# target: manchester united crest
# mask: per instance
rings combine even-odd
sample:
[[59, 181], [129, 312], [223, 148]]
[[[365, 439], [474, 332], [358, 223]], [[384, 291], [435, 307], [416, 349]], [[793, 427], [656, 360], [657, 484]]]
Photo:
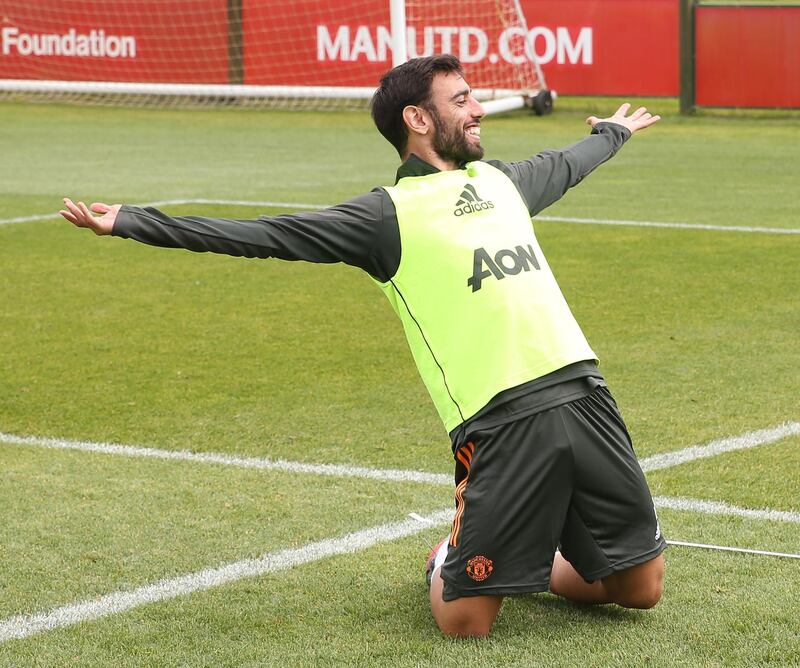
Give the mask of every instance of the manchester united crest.
[[493, 561], [482, 555], [479, 555], [472, 558], [467, 562], [466, 571], [470, 578], [479, 582], [488, 578], [493, 572]]

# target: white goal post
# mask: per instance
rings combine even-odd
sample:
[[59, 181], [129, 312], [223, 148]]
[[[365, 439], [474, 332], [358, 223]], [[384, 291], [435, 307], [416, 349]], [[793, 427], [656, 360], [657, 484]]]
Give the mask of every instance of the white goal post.
[[274, 0], [164, 0], [158, 3], [128, 0], [6, 0], [0, 23], [0, 98], [20, 96], [104, 104], [181, 105], [229, 104], [334, 109], [365, 107], [382, 72], [413, 57], [450, 52], [461, 58], [467, 77], [489, 114], [527, 106], [540, 114], [551, 111], [554, 94], [547, 89], [520, 0], [346, 0], [301, 0], [288, 4]]

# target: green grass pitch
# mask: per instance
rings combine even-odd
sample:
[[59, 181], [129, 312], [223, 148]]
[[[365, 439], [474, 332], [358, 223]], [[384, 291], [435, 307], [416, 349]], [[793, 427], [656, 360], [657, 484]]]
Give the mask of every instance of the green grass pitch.
[[[5, 103], [0, 115], [0, 433], [314, 463], [451, 473], [450, 445], [415, 370], [395, 315], [368, 277], [347, 267], [239, 259], [151, 248], [118, 239], [100, 238], [54, 218], [7, 224], [2, 221], [57, 211], [63, 195], [87, 201], [128, 202], [210, 199], [330, 204], [393, 180], [397, 157], [362, 114], [107, 109]], [[670, 547], [664, 600], [651, 612], [579, 607], [544, 594], [508, 600], [489, 640], [457, 642], [442, 638], [430, 618], [422, 570], [428, 548], [446, 532], [444, 525], [421, 534], [0, 644], [0, 666], [534, 666], [800, 666], [800, 561]], [[797, 345], [800, 328], [800, 235], [584, 224], [538, 221], [536, 233], [629, 424], [640, 458], [800, 419]], [[453, 504], [448, 486], [333, 477], [20, 446], [0, 441], [0, 622], [236, 561], [435, 511]], [[674, 101], [649, 100], [665, 120], [634, 139], [544, 215], [581, 218], [800, 229], [800, 128], [795, 115], [768, 114], [677, 116]], [[800, 435], [647, 474], [654, 494], [794, 513], [800, 512]], [[513, 160], [579, 140], [588, 113], [612, 113], [618, 100], [560, 100], [553, 117], [512, 114], [485, 120], [482, 138], [489, 157]], [[670, 539], [800, 553], [798, 523], [661, 509], [661, 527]], [[165, 207], [171, 212], [244, 218], [288, 209], [188, 204]]]

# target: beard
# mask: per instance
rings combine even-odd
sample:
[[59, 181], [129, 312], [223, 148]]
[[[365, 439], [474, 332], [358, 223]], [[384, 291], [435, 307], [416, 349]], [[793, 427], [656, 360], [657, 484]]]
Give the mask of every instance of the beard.
[[461, 163], [479, 160], [484, 156], [484, 150], [479, 143], [473, 144], [467, 140], [463, 127], [454, 124], [447, 128], [435, 108], [429, 110], [433, 118], [435, 133], [433, 139], [433, 148], [437, 155], [444, 160]]

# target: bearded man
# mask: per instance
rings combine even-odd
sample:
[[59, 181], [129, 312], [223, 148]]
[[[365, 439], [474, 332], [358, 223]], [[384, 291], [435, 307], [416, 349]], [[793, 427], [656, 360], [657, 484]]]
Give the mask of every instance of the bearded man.
[[348, 264], [363, 269], [378, 283], [401, 320], [418, 369], [451, 438], [455, 462], [455, 515], [449, 535], [431, 554], [426, 567], [432, 616], [444, 634], [463, 637], [488, 635], [505, 596], [546, 591], [583, 603], [611, 603], [634, 608], [652, 608], [662, 596], [665, 549], [652, 499], [621, 416], [597, 365], [597, 360], [564, 299], [536, 239], [530, 220], [617, 152], [632, 134], [660, 120], [642, 107], [630, 114], [626, 104], [608, 119], [588, 118], [592, 135], [562, 150], [543, 152], [523, 162], [483, 161], [480, 131], [484, 110], [472, 93], [456, 57], [443, 55], [412, 60], [385, 73], [372, 101], [372, 116], [379, 131], [397, 150], [402, 162], [394, 185], [382, 187], [322, 211], [245, 220], [169, 216], [155, 208], [66, 202], [62, 215], [77, 226], [157, 246], [250, 257]]

